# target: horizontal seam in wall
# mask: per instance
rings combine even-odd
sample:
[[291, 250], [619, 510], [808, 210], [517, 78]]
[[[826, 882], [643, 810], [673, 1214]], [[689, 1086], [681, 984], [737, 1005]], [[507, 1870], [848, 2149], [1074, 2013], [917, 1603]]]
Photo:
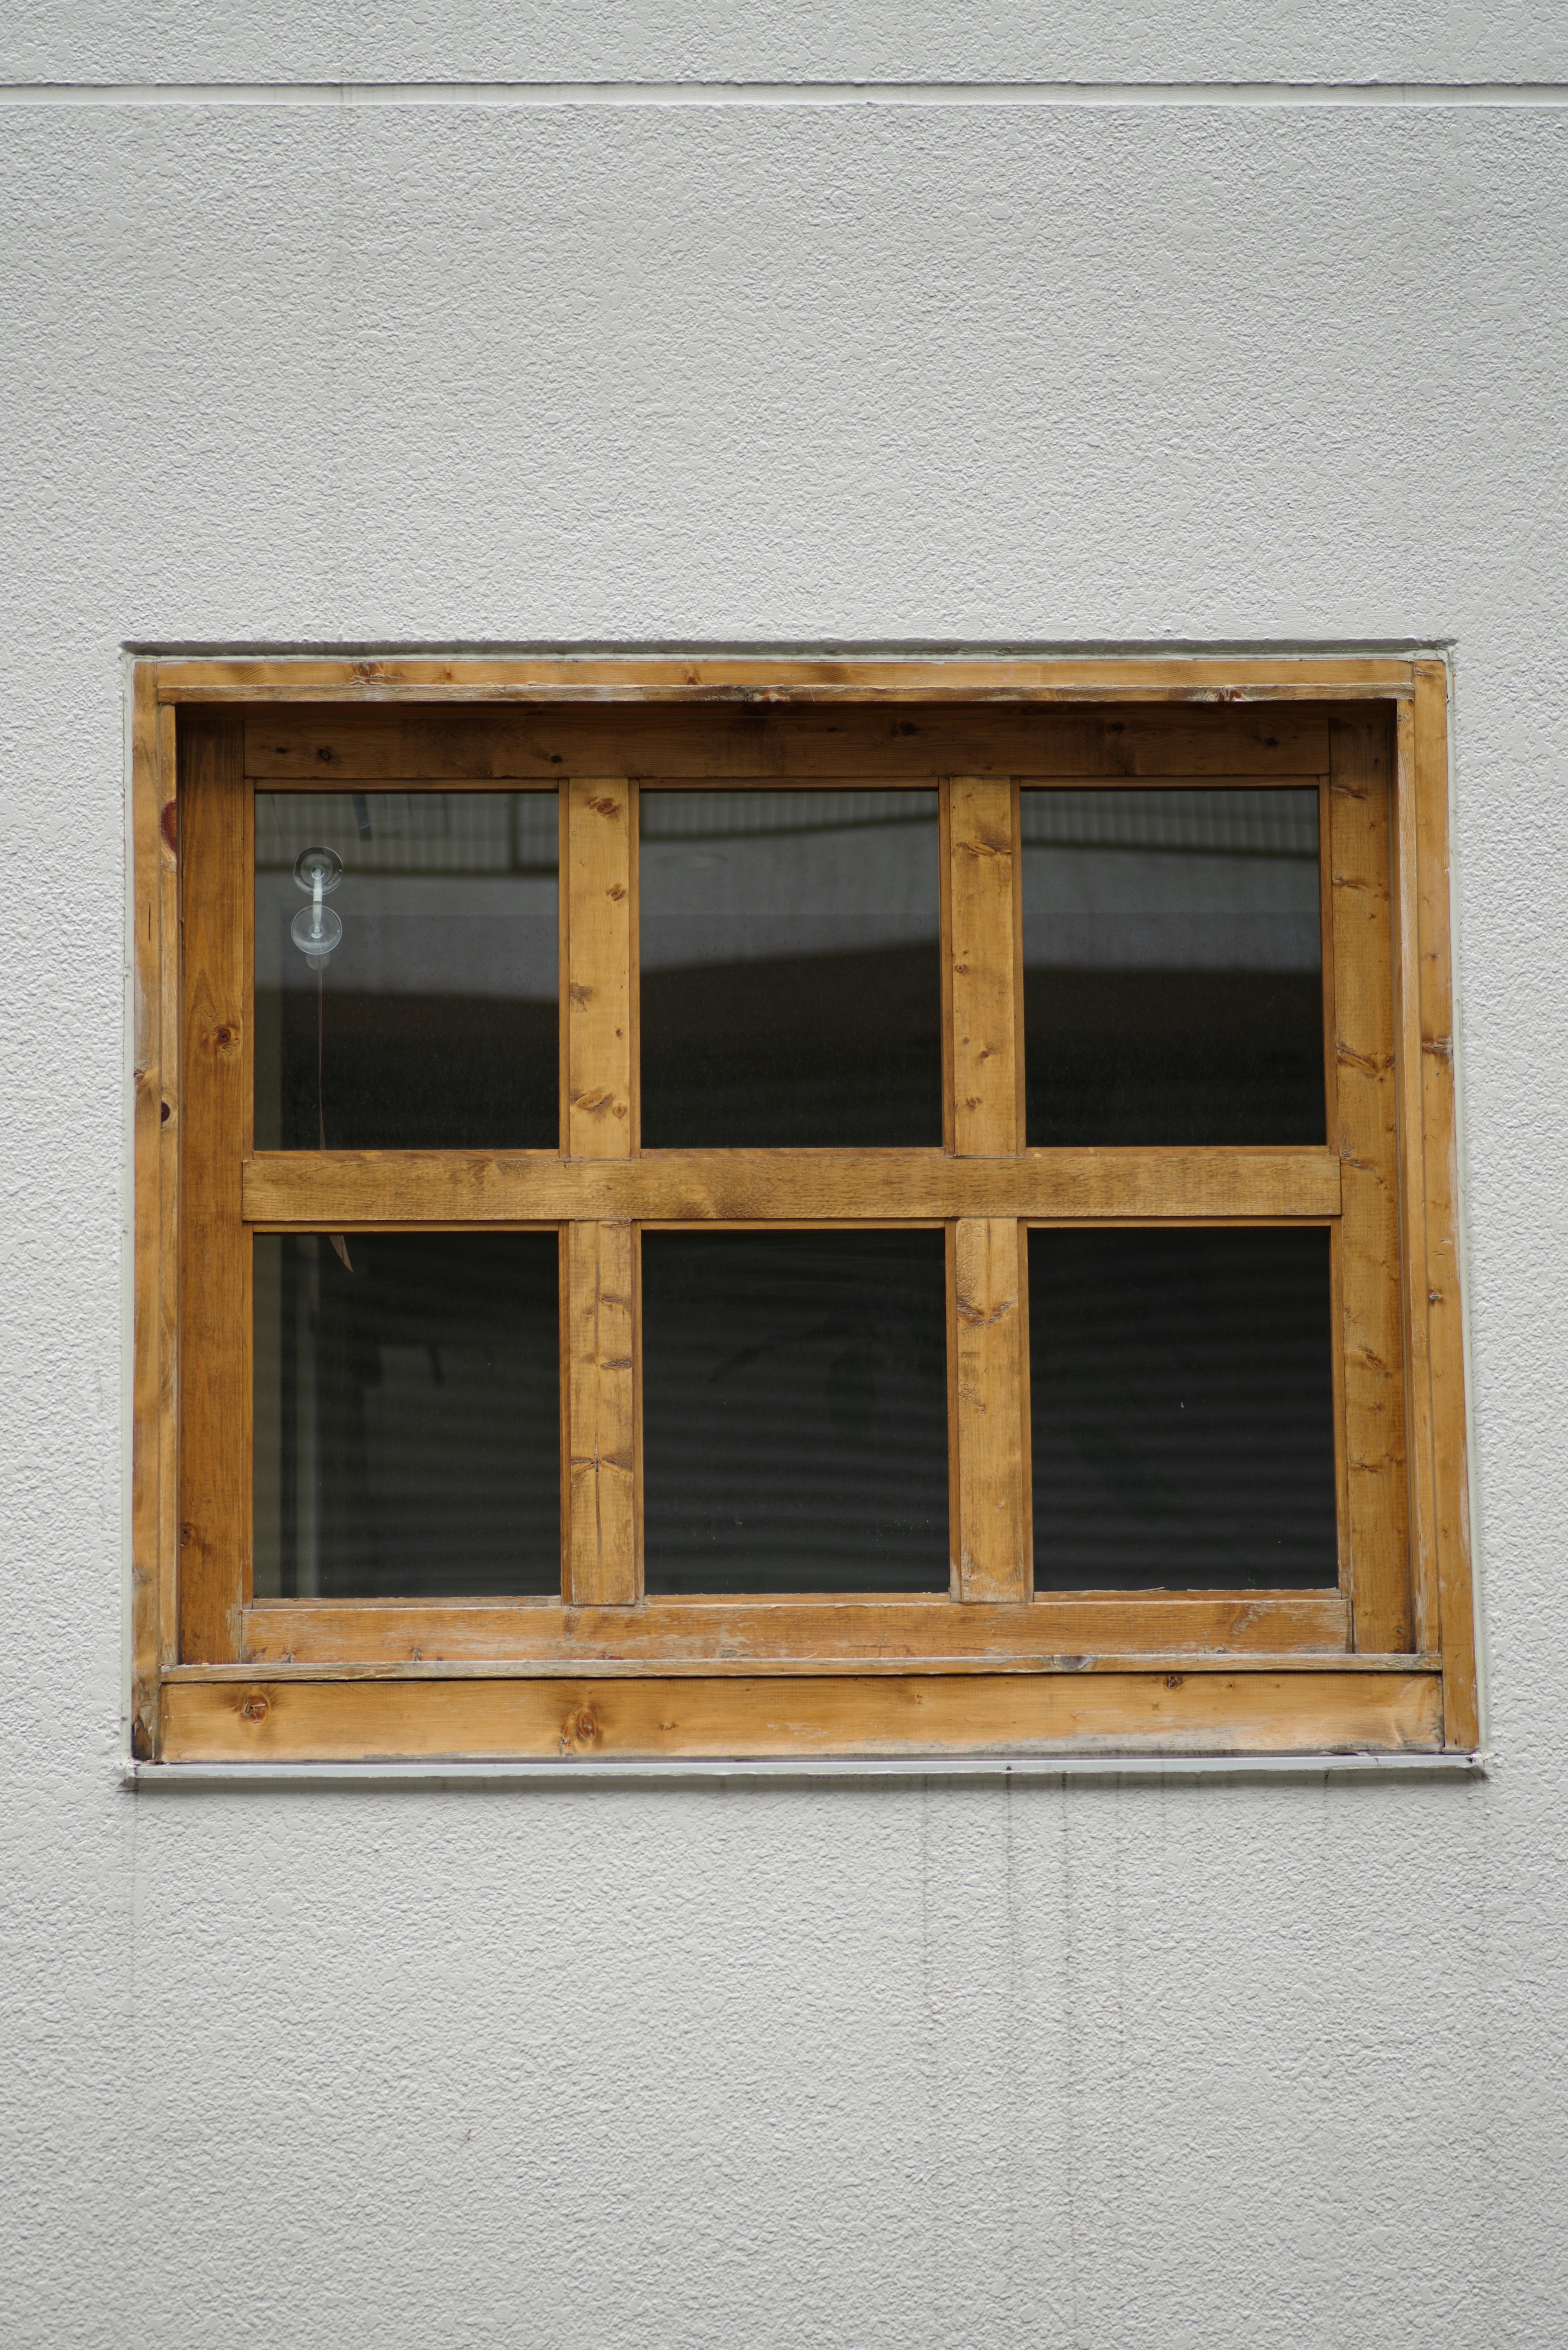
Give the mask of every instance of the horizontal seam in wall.
[[0, 104], [12, 106], [223, 107], [464, 107], [483, 109], [791, 107], [1126, 108], [1129, 107], [1451, 109], [1458, 108], [1568, 108], [1568, 83], [1073, 82], [675, 81], [209, 83], [0, 83]]

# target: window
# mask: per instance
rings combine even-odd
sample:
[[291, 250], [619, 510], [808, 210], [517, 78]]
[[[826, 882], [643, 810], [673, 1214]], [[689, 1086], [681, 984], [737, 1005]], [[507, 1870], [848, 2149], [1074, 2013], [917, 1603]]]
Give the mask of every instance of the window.
[[1436, 662], [162, 661], [138, 664], [134, 720], [137, 1003], [134, 1748], [145, 1759], [640, 1756], [1471, 1747], [1477, 1739], [1457, 1256], [1448, 927], [1446, 673]]

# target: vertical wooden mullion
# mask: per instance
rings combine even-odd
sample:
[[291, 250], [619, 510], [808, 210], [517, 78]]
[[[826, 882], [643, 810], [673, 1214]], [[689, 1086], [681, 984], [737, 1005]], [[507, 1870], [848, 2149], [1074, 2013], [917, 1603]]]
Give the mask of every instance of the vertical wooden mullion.
[[957, 1595], [963, 1601], [1023, 1602], [1031, 1596], [1033, 1571], [1030, 1515], [1024, 1230], [1012, 1219], [960, 1219], [953, 1229], [951, 1325], [956, 1337]]
[[196, 709], [180, 725], [180, 846], [182, 960], [182, 1336], [180, 1647], [183, 1661], [228, 1662], [238, 1658], [239, 1612], [247, 1588], [251, 1535], [250, 1248], [240, 1213], [240, 1174], [244, 1119], [244, 972], [249, 863], [242, 721], [237, 713]]
[[638, 1232], [630, 1222], [582, 1222], [568, 1227], [566, 1303], [568, 1419], [568, 1519], [565, 1596], [568, 1606], [630, 1605], [639, 1595], [636, 1516], [637, 1465], [635, 1315]]
[[1436, 1626], [1443, 1657], [1445, 1741], [1452, 1748], [1473, 1749], [1480, 1737], [1474, 1598], [1471, 1580], [1459, 1252], [1449, 851], [1449, 766], [1446, 668], [1439, 662], [1415, 663], [1415, 693], [1407, 802], [1400, 823], [1402, 1039], [1406, 1063], [1406, 1196], [1419, 1193], [1422, 1218], [1407, 1243], [1409, 1323], [1420, 1326], [1424, 1359], [1413, 1411], [1419, 1483], [1430, 1517], [1432, 1557], [1427, 1573], [1436, 1587]]
[[[639, 1597], [638, 1472], [637, 1228], [629, 1222], [585, 1222], [568, 1226], [564, 1253], [566, 1525], [564, 1544], [564, 1596], [570, 1606], [631, 1604]], [[563, 1150], [568, 1158], [620, 1159], [636, 1148], [635, 789], [625, 778], [573, 778], [565, 786], [562, 886], [565, 946], [563, 981], [565, 1061]]]
[[950, 826], [952, 788], [950, 777], [938, 780], [940, 900], [939, 915], [941, 1041], [942, 1147], [947, 1153], [955, 1151], [953, 1016], [953, 929], [951, 834]]
[[633, 1150], [631, 820], [634, 791], [625, 779], [573, 779], [567, 784], [566, 858], [561, 882], [566, 911], [566, 1082], [565, 1153], [568, 1158], [618, 1159]]
[[1023, 1146], [1019, 1096], [1022, 1023], [1017, 894], [1019, 889], [1018, 790], [1010, 778], [955, 776], [949, 781], [950, 1003], [954, 1150], [960, 1156], [1011, 1155]]
[[[956, 1584], [961, 1601], [1024, 1601], [1032, 1588], [1023, 1234], [1016, 1220], [977, 1218], [958, 1221], [950, 1253], [954, 1410]], [[1012, 1155], [1023, 1147], [1018, 790], [1010, 777], [954, 776], [947, 783], [947, 1000], [952, 1150], [962, 1156]]]
[[1396, 1045], [1391, 916], [1390, 743], [1386, 717], [1376, 711], [1334, 717], [1330, 730], [1330, 822], [1323, 847], [1332, 889], [1332, 976], [1335, 1044], [1331, 1134], [1342, 1160], [1342, 1209], [1336, 1258], [1343, 1418], [1345, 1543], [1355, 1647], [1385, 1652], [1408, 1651], [1415, 1640], [1407, 1539], [1407, 1478], [1399, 1211], [1399, 1086]]

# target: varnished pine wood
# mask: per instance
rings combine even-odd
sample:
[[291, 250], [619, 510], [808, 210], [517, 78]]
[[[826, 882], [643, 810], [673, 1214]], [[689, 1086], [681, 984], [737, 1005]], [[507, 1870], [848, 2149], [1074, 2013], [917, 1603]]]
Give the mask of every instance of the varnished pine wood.
[[161, 718], [153, 667], [141, 662], [133, 678], [131, 807], [134, 872], [132, 963], [133, 1208], [134, 1266], [131, 1482], [131, 1745], [137, 1757], [149, 1760], [156, 1752], [160, 1669], [160, 1562], [161, 1520], [163, 1320], [161, 1102], [163, 1098], [161, 959], [162, 942], [159, 850]]
[[161, 699], [213, 702], [326, 700], [380, 703], [414, 700], [548, 702], [553, 699], [711, 699], [774, 704], [784, 701], [979, 699], [1068, 701], [1142, 697], [1231, 704], [1270, 700], [1399, 696], [1411, 692], [1411, 663], [1388, 657], [1141, 658], [742, 659], [662, 655], [600, 658], [456, 657], [164, 659], [158, 666]]
[[565, 1150], [574, 1159], [625, 1159], [633, 1149], [632, 905], [632, 827], [635, 794], [624, 778], [574, 779], [566, 786], [567, 863], [561, 880], [566, 909], [566, 1088]]
[[1021, 1226], [1012, 1219], [961, 1219], [954, 1228], [954, 1332], [952, 1347], [956, 1403], [958, 1592], [963, 1601], [1019, 1602], [1028, 1599], [1033, 1581], [1028, 1433], [1028, 1370], [1024, 1248]]
[[357, 1760], [439, 1756], [633, 1758], [1071, 1751], [1085, 1741], [1140, 1752], [1261, 1753], [1303, 1750], [1430, 1751], [1441, 1744], [1441, 1681], [1436, 1674], [1408, 1671], [1251, 1672], [1234, 1667], [1160, 1671], [983, 1676], [520, 1679], [306, 1680], [175, 1679], [165, 1689], [165, 1754], [170, 1761]]
[[160, 1662], [171, 1665], [179, 1658], [181, 1264], [180, 1165], [182, 1144], [182, 1017], [181, 955], [177, 711], [163, 705], [159, 712], [159, 812], [155, 885], [161, 939], [160, 960], [160, 1048], [161, 1070], [159, 1257], [161, 1444], [158, 1600]]
[[944, 1220], [963, 1216], [1082, 1219], [1324, 1218], [1339, 1212], [1340, 1161], [1331, 1149], [1173, 1149], [1037, 1150], [1012, 1159], [955, 1159], [933, 1150], [840, 1152], [806, 1150], [664, 1151], [628, 1160], [570, 1161], [547, 1153], [306, 1152], [257, 1154], [242, 1170], [245, 1218], [259, 1225], [325, 1231], [356, 1223], [551, 1223], [578, 1218], [670, 1222]]
[[566, 1535], [566, 1600], [578, 1607], [628, 1605], [638, 1599], [639, 1584], [636, 1502], [636, 1361], [635, 1357], [636, 1233], [628, 1223], [578, 1222], [568, 1228], [566, 1310], [568, 1414], [566, 1433], [569, 1504]]
[[1324, 847], [1332, 885], [1338, 1147], [1344, 1172], [1339, 1253], [1348, 1567], [1356, 1646], [1381, 1651], [1407, 1648], [1414, 1641], [1407, 1519], [1407, 1481], [1398, 1180], [1398, 1084], [1396, 1060], [1391, 912], [1391, 735], [1386, 719], [1370, 713], [1337, 720], [1333, 727], [1330, 823]]
[[[1322, 696], [1345, 704], [1366, 693], [1398, 704], [1406, 721], [1413, 676], [1410, 664], [1210, 664], [1185, 662], [984, 664], [684, 664], [665, 660], [644, 663], [542, 663], [323, 664], [309, 672], [300, 664], [161, 664], [158, 691], [168, 697], [165, 725], [176, 702], [192, 693], [218, 701], [249, 692], [268, 704], [263, 729], [298, 726], [301, 740], [330, 754], [313, 763], [325, 787], [340, 788], [350, 779], [392, 784], [452, 780], [514, 789], [525, 783], [556, 785], [564, 774], [704, 775], [742, 782], [923, 782], [934, 774], [994, 779], [1023, 774], [1114, 785], [1124, 780], [1249, 784], [1324, 773], [1332, 716]], [[1151, 1172], [1132, 1166], [1144, 1154], [1092, 1152], [947, 1161], [948, 1174], [931, 1177], [940, 1154], [867, 1154], [856, 1174], [832, 1166], [834, 1154], [680, 1153], [581, 1165], [542, 1153], [503, 1159], [458, 1154], [436, 1183], [425, 1155], [335, 1154], [304, 1176], [307, 1211], [300, 1214], [299, 1165], [280, 1154], [253, 1162], [244, 1174], [248, 1213], [280, 1185], [290, 1192], [290, 1211], [256, 1221], [324, 1230], [356, 1220], [337, 1203], [337, 1180], [349, 1166], [362, 1203], [369, 1193], [383, 1204], [391, 1191], [407, 1204], [400, 1213], [379, 1204], [360, 1215], [363, 1223], [618, 1222], [664, 1207], [651, 1221], [824, 1222], [1033, 1218], [1048, 1222], [1106, 1214], [1130, 1222], [1173, 1215], [1185, 1220], [1334, 1216], [1340, 1198], [1336, 1164], [1330, 1181], [1327, 1153], [1155, 1153]], [[1473, 1647], [1469, 1642], [1468, 1529], [1464, 1523], [1462, 1371], [1458, 1354], [1457, 1284], [1442, 1276], [1454, 1259], [1452, 1154], [1451, 1009], [1445, 1014], [1446, 962], [1435, 983], [1427, 965], [1436, 946], [1447, 952], [1445, 745], [1439, 790], [1429, 710], [1422, 730], [1408, 730], [1409, 837], [1400, 831], [1402, 1017], [1411, 1030], [1410, 1068], [1400, 1070], [1405, 1201], [1418, 1197], [1421, 1213], [1406, 1223], [1412, 1274], [1405, 1318], [1413, 1398], [1425, 1416], [1420, 1461], [1413, 1460], [1410, 1488], [1427, 1531], [1415, 1536], [1423, 1622], [1435, 1628], [1441, 1615], [1449, 1667], [1449, 1741], [1457, 1746], [1474, 1743]], [[1337, 1648], [1345, 1638], [1345, 1602], [1335, 1594], [1307, 1595], [1054, 1595], [1027, 1607], [931, 1603], [915, 1637], [914, 1674], [942, 1678], [944, 1652], [959, 1648], [964, 1670], [949, 1675], [983, 1694], [989, 1683], [953, 1625], [1004, 1645], [998, 1670], [1021, 1686], [1049, 1679], [1051, 1657], [1096, 1658], [1109, 1651], [1118, 1663], [1174, 1653], [1168, 1644], [1190, 1633], [1261, 1640], [1266, 1621], [1283, 1620], [1288, 1648], [1312, 1624], [1311, 1638]], [[575, 1628], [524, 1670], [574, 1669], [585, 1624], [602, 1622], [627, 1628], [613, 1637], [623, 1654], [602, 1659], [606, 1673], [637, 1673], [669, 1658], [669, 1603], [562, 1610], [523, 1605], [491, 1615], [481, 1637], [474, 1611], [270, 1603], [244, 1613], [245, 1638], [306, 1639], [312, 1647], [341, 1638], [352, 1646], [401, 1640], [412, 1624], [429, 1639], [432, 1624], [467, 1627], [453, 1637], [509, 1639], [504, 1626], [526, 1618], [529, 1638], [550, 1645], [549, 1621]], [[753, 1644], [761, 1646], [764, 1675], [785, 1670], [795, 1690], [812, 1689], [813, 1627], [789, 1611], [813, 1607], [841, 1624], [889, 1619], [885, 1605], [854, 1602], [786, 1602], [759, 1635], [756, 1604], [733, 1607], [732, 1646], [720, 1657], [705, 1645], [714, 1618], [692, 1619], [683, 1659], [728, 1677], [726, 1705], [741, 1705], [754, 1682], [743, 1670]], [[627, 1152], [636, 1150], [635, 993], [630, 995], [628, 1027]], [[1428, 1220], [1428, 1159], [1443, 1156], [1446, 1116], [1449, 1178], [1447, 1198]], [[840, 1708], [871, 1687], [836, 1652], [823, 1670], [841, 1685]], [[884, 1691], [900, 1682], [894, 1652], [882, 1646], [867, 1650], [867, 1669]], [[1336, 1240], [1348, 1326], [1356, 1282], [1350, 1225]], [[452, 763], [451, 775], [430, 773], [423, 756], [405, 766], [404, 754], [437, 736], [440, 754]], [[1407, 1680], [1393, 1661], [1365, 1651], [1359, 1661], [1376, 1669], [1357, 1677], [1394, 1685]], [[241, 1451], [247, 1490], [239, 1552], [248, 1552], [248, 1345]], [[181, 1100], [171, 1084], [173, 1115], [161, 1128], [163, 1158], [180, 1148]], [[1028, 1619], [1031, 1631], [1010, 1648], [994, 1627], [1001, 1619]], [[984, 1722], [973, 1722], [961, 1743], [974, 1744], [988, 1736], [992, 1700], [981, 1694]], [[357, 712], [280, 707], [317, 698], [360, 703]], [[1428, 704], [1435, 691], [1441, 722], [1443, 679], [1439, 664], [1422, 672]], [[1281, 1732], [1282, 1744], [1342, 1742], [1307, 1734], [1299, 1721]], [[1210, 697], [1234, 692], [1257, 705], [1243, 713], [1213, 706]], [[466, 711], [418, 706], [483, 699], [511, 707]], [[1129, 1670], [1061, 1677], [1123, 1684], [1139, 1677]], [[1425, 1691], [1417, 1711], [1430, 1728], [1434, 1702], [1429, 1678], [1416, 1676]], [[164, 1457], [169, 1458], [176, 1416], [170, 1397], [162, 1412]], [[628, 891], [627, 972], [635, 962], [635, 901]], [[564, 920], [569, 928], [570, 824], [563, 874]], [[1320, 1678], [1314, 1670], [1288, 1673], [1282, 1666], [1272, 1678], [1306, 1686]], [[1355, 1407], [1355, 1370], [1346, 1364], [1345, 1390], [1347, 1430]], [[1147, 1618], [1147, 1638], [1133, 1642], [1138, 1610], [1174, 1608]], [[182, 1075], [194, 1077], [198, 1050], [187, 1033]], [[283, 759], [270, 781], [308, 782]], [[241, 939], [248, 909], [248, 868], [242, 858]], [[474, 1666], [493, 1673], [496, 1651], [475, 1650]], [[222, 1562], [204, 1584], [217, 1589], [233, 1570]], [[347, 766], [363, 756], [373, 763], [363, 777], [348, 775]], [[173, 1185], [160, 1188], [165, 1218], [172, 1214]], [[1441, 824], [1435, 844], [1429, 818], [1433, 791]], [[139, 1220], [139, 1289], [147, 1233]], [[1344, 1144], [1349, 1110], [1331, 1128]], [[1225, 1630], [1226, 1609], [1249, 1628]], [[172, 1477], [162, 1513], [172, 1523]], [[1012, 1185], [1020, 1176], [1030, 1188], [1022, 1201]], [[705, 710], [669, 706], [680, 701], [709, 703]], [[248, 1329], [248, 1300], [241, 1299], [240, 1326]], [[564, 1350], [564, 1380], [570, 1387], [569, 1344]], [[1189, 1686], [1191, 1677], [1179, 1673], [1159, 1678]], [[1091, 705], [1076, 711], [1059, 706], [1072, 698]], [[633, 795], [627, 788], [628, 853]], [[1444, 1438], [1458, 1411], [1456, 1443]], [[185, 1264], [197, 1270], [186, 1234]], [[932, 1619], [945, 1617], [941, 1646]], [[175, 1284], [164, 1282], [165, 1313]], [[1022, 729], [1027, 755], [1016, 757]], [[202, 1653], [222, 1656], [215, 1641]], [[212, 722], [192, 712], [197, 728]], [[521, 759], [520, 774], [502, 772]], [[139, 868], [145, 852], [138, 831]]]
[[962, 1157], [1016, 1152], [1024, 1144], [1019, 1107], [1022, 1054], [1022, 975], [1017, 914], [1021, 866], [1017, 785], [1009, 779], [955, 775], [950, 782], [949, 850], [950, 919], [949, 947], [954, 1150]]
[[[1459, 1252], [1449, 836], [1448, 676], [1441, 662], [1417, 663], [1414, 744], [1416, 826], [1413, 850], [1415, 893], [1414, 972], [1406, 959], [1401, 979], [1416, 1000], [1419, 1034], [1419, 1138], [1425, 1211], [1423, 1229], [1427, 1337], [1428, 1467], [1445, 1684], [1445, 1736], [1449, 1746], [1469, 1751], [1480, 1742], [1480, 1717], [1471, 1565]], [[1420, 1312], [1420, 1259], [1412, 1267], [1416, 1310]]]
[[183, 1110], [182, 1168], [181, 1656], [187, 1660], [223, 1661], [237, 1656], [238, 1610], [246, 1594], [250, 1539], [250, 1243], [240, 1217], [239, 1172], [244, 1118], [244, 967], [251, 867], [238, 714], [192, 712], [180, 728], [180, 813], [183, 978]]
[[[1355, 1650], [1327, 1658], [1320, 1651], [1259, 1651], [1226, 1659], [1199, 1657], [1183, 1659], [1162, 1650], [1063, 1657], [1038, 1650], [978, 1658], [961, 1654], [924, 1656], [913, 1668], [906, 1659], [818, 1657], [796, 1650], [770, 1660], [764, 1669], [770, 1674], [875, 1679], [919, 1675], [985, 1677], [1023, 1673], [1095, 1674], [1165, 1671], [1179, 1664], [1194, 1670], [1235, 1669], [1253, 1673], [1321, 1673], [1328, 1667], [1348, 1673], [1440, 1674], [1441, 1654], [1384, 1655]], [[462, 1662], [435, 1661], [421, 1656], [397, 1662], [290, 1662], [266, 1666], [265, 1678], [286, 1683], [410, 1680], [569, 1680], [590, 1669], [594, 1679], [618, 1679], [652, 1675], [668, 1679], [747, 1679], [759, 1669], [753, 1661], [694, 1654], [673, 1665], [633, 1658], [522, 1659], [494, 1656]], [[172, 1666], [164, 1678], [199, 1683], [255, 1680], [258, 1669], [244, 1664]]]
[[945, 1597], [919, 1601], [902, 1596], [745, 1600], [654, 1599], [633, 1607], [575, 1607], [540, 1602], [256, 1602], [245, 1611], [244, 1657], [255, 1664], [358, 1662], [392, 1667], [418, 1659], [432, 1662], [501, 1659], [583, 1669], [610, 1660], [683, 1669], [709, 1659], [770, 1669], [797, 1657], [919, 1668], [941, 1659], [1038, 1669], [1092, 1658], [1147, 1654], [1210, 1656], [1345, 1652], [1349, 1645], [1348, 1609], [1341, 1594], [1312, 1593], [1044, 1595], [1023, 1606], [954, 1605]]
[[1431, 1425], [1431, 1397], [1426, 1269], [1426, 1177], [1423, 1140], [1419, 954], [1418, 819], [1415, 748], [1414, 703], [1397, 711], [1395, 835], [1396, 983], [1399, 1094], [1401, 1224], [1408, 1478], [1407, 1501], [1416, 1635], [1431, 1648], [1440, 1641]]
[[1321, 709], [1270, 706], [1243, 712], [1189, 703], [1068, 708], [939, 702], [878, 708], [862, 703], [823, 708], [586, 704], [556, 708], [393, 705], [287, 708], [247, 716], [247, 771], [269, 788], [324, 789], [450, 782], [470, 789], [556, 784], [569, 775], [781, 786], [844, 781], [863, 786], [923, 785], [938, 775], [1070, 780], [1081, 785], [1196, 781], [1250, 787], [1326, 772], [1326, 715]]

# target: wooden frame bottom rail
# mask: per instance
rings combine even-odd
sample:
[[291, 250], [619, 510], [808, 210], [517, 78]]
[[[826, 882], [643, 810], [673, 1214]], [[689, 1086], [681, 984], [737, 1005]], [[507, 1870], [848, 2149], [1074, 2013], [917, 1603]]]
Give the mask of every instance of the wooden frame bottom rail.
[[1389, 1659], [1387, 1670], [1252, 1670], [1226, 1669], [1023, 1675], [909, 1675], [882, 1677], [305, 1679], [178, 1673], [163, 1688], [162, 1759], [171, 1762], [279, 1760], [362, 1761], [438, 1757], [556, 1760], [575, 1756], [737, 1758], [799, 1755], [1081, 1751], [1097, 1745], [1134, 1752], [1437, 1751], [1443, 1744], [1442, 1676]]
[[571, 1607], [547, 1602], [258, 1601], [243, 1611], [240, 1658], [246, 1668], [367, 1665], [408, 1669], [420, 1666], [495, 1661], [582, 1672], [618, 1660], [658, 1671], [707, 1670], [712, 1662], [775, 1671], [795, 1657], [864, 1668], [877, 1662], [923, 1669], [963, 1663], [999, 1669], [1051, 1669], [1065, 1659], [1136, 1655], [1219, 1657], [1286, 1652], [1343, 1656], [1351, 1647], [1350, 1612], [1342, 1593], [1051, 1595], [1020, 1605], [900, 1599], [651, 1600], [634, 1607]]

